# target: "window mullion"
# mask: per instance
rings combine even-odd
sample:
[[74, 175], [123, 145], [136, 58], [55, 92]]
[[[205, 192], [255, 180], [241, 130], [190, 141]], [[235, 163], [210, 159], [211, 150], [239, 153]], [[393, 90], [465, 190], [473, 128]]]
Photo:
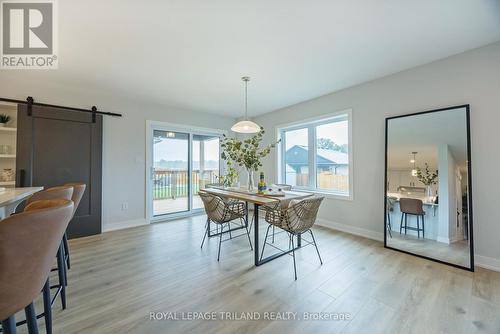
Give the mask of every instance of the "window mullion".
[[316, 163], [316, 133], [315, 128], [317, 128], [313, 125], [309, 125], [308, 128], [308, 141], [309, 151], [308, 149], [309, 155], [309, 167], [308, 165], [309, 173], [309, 187], [313, 189], [317, 188], [316, 187], [316, 173], [315, 169]]

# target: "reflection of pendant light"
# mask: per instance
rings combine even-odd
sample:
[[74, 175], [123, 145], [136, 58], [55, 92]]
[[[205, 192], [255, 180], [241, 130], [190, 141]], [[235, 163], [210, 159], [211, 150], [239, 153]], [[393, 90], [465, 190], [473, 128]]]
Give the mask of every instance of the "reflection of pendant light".
[[247, 100], [247, 89], [248, 81], [250, 81], [250, 77], [244, 76], [246, 77], [242, 77], [242, 81], [246, 82], [245, 83], [245, 117], [243, 121], [240, 121], [235, 124], [231, 127], [231, 130], [238, 133], [258, 133], [260, 130], [260, 126], [253, 122], [248, 120], [247, 117], [248, 105]]
[[413, 163], [413, 169], [411, 171], [411, 175], [413, 176], [417, 176], [416, 161], [416, 154], [419, 152], [412, 152], [413, 156], [413, 159], [409, 161], [411, 162], [409, 163]]

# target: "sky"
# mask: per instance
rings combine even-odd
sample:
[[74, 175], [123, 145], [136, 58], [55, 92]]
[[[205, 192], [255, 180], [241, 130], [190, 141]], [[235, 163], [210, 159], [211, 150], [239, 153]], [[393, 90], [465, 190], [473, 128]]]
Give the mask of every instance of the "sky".
[[[154, 161], [166, 160], [167, 161], [187, 161], [188, 157], [188, 139], [164, 138], [161, 142], [154, 144]], [[205, 141], [205, 160], [219, 160], [219, 142], [218, 138], [216, 138]], [[193, 143], [193, 161], [200, 161], [200, 141], [194, 140]]]
[[[329, 138], [335, 143], [339, 145], [348, 144], [348, 124], [347, 119], [346, 121], [336, 122], [318, 126], [316, 130], [316, 134], [317, 138]], [[286, 134], [286, 138], [285, 142], [287, 150], [295, 145], [307, 145], [308, 139], [307, 141], [308, 133], [307, 129], [298, 129], [300, 130], [288, 131]]]

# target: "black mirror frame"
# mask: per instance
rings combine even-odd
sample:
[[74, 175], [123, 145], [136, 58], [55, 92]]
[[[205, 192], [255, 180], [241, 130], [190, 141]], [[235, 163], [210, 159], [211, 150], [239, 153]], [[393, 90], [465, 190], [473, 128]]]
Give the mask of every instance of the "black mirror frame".
[[[472, 175], [471, 152], [470, 118], [470, 107], [469, 103], [464, 105], [461, 105], [431, 110], [396, 116], [388, 117], [385, 120], [385, 152], [384, 203], [384, 248], [385, 248], [412, 255], [439, 263], [474, 272], [474, 250], [473, 227], [473, 218]], [[388, 161], [388, 127], [390, 119], [395, 119], [431, 113], [438, 112], [447, 111], [461, 108], [465, 108], [466, 110], [467, 151], [468, 167], [468, 195], [469, 199], [468, 204], [468, 215], [470, 247], [470, 266], [467, 267], [437, 259], [403, 250], [392, 247], [387, 245], [387, 189], [387, 185], [388, 177], [387, 173]]]

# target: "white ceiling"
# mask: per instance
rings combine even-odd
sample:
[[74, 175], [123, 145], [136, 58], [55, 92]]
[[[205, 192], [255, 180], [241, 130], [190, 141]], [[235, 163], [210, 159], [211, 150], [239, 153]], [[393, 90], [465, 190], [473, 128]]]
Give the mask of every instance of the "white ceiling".
[[428, 163], [430, 167], [436, 169], [438, 165], [438, 146], [446, 144], [457, 165], [465, 167], [467, 159], [467, 140], [466, 111], [464, 107], [450, 110], [398, 118], [389, 120], [388, 131], [388, 165], [389, 169], [409, 169], [413, 167], [410, 161], [413, 157], [412, 152], [418, 152], [416, 156], [416, 165], [420, 167], [424, 167], [424, 163]]
[[124, 0], [66, 0], [58, 1], [59, 17], [59, 71], [18, 71], [17, 76], [52, 81], [64, 85], [78, 85], [104, 91], [133, 96], [140, 100], [150, 99], [158, 104], [237, 117], [243, 113], [243, 85], [239, 77], [248, 74], [252, 79], [249, 84], [249, 115], [254, 116], [351, 86], [500, 40], [500, 0], [384, 0], [301, 1], [281, 0], [267, 1], [215, 0], [138, 1]]

